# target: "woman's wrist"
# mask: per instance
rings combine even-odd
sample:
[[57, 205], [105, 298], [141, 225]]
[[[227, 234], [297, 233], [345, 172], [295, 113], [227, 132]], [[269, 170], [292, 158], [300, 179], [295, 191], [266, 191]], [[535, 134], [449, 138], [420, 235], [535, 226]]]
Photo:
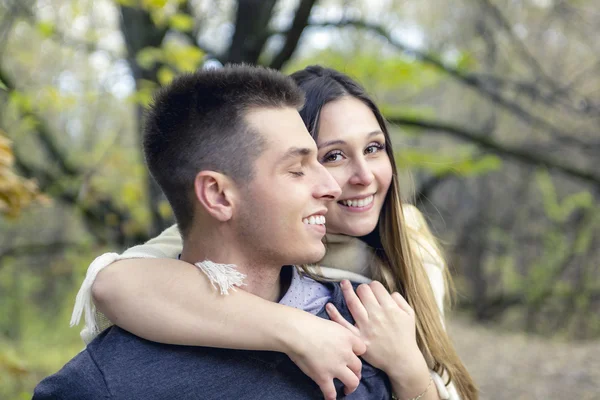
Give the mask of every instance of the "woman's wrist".
[[384, 370], [390, 379], [395, 395], [399, 399], [411, 399], [416, 397], [423, 393], [429, 385], [431, 381], [431, 376], [426, 362], [420, 350], [418, 354], [412, 357], [413, 362], [399, 361], [405, 365], [398, 365], [395, 367], [391, 367]]
[[299, 352], [299, 346], [302, 342], [302, 333], [299, 328], [303, 325], [304, 318], [314, 317], [312, 315], [300, 310], [277, 304], [277, 312], [272, 315], [272, 322], [267, 331], [273, 347], [268, 350], [284, 353], [290, 356]]

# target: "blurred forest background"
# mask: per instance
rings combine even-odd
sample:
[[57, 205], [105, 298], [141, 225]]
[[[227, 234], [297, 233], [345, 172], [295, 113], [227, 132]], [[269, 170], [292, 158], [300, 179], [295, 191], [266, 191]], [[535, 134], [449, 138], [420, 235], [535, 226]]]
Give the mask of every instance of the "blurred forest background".
[[30, 398], [35, 383], [58, 369], [82, 348], [77, 329], [67, 327], [75, 296], [89, 263], [103, 251], [117, 251], [146, 240], [173, 222], [169, 206], [145, 170], [140, 149], [140, 118], [154, 91], [182, 72], [236, 61], [270, 66], [288, 73], [317, 62], [349, 74], [367, 87], [391, 123], [407, 201], [412, 199], [429, 218], [437, 235], [444, 240], [460, 293], [456, 310], [449, 315], [449, 327], [461, 353], [483, 392], [482, 398], [598, 399], [600, 395], [600, 45], [600, 0], [222, 0], [0, 0], [0, 399]]

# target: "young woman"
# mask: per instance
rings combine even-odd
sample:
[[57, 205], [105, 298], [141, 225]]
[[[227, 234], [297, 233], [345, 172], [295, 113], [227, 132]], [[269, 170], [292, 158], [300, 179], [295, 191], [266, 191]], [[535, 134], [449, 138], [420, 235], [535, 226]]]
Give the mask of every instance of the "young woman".
[[[357, 325], [351, 326], [329, 305], [327, 309], [331, 319], [362, 338], [367, 345], [365, 360], [406, 383], [394, 389], [398, 398], [443, 399], [477, 399], [477, 392], [470, 376], [456, 353], [443, 325], [443, 310], [450, 280], [442, 255], [421, 214], [412, 206], [402, 205], [393, 151], [385, 121], [375, 104], [358, 84], [342, 73], [317, 66], [312, 66], [291, 75], [306, 94], [306, 103], [300, 113], [309, 131], [317, 143], [319, 160], [330, 172], [342, 189], [342, 194], [327, 212], [326, 257], [316, 266], [301, 266], [303, 272], [318, 280], [323, 278], [374, 283], [360, 286], [355, 293], [347, 282], [343, 282], [344, 294]], [[243, 291], [231, 292], [229, 296], [220, 296], [193, 267], [176, 259], [183, 244], [175, 226], [145, 244], [129, 249], [122, 255], [111, 253], [99, 257], [92, 263], [78, 297], [71, 324], [77, 323], [85, 310], [86, 327], [82, 333], [84, 340], [89, 341], [112, 322], [144, 338], [165, 343], [286, 352], [302, 370], [319, 384], [327, 398], [332, 395], [332, 378], [344, 375], [322, 360], [333, 360], [337, 339], [342, 335], [331, 323], [295, 309], [266, 301]]]

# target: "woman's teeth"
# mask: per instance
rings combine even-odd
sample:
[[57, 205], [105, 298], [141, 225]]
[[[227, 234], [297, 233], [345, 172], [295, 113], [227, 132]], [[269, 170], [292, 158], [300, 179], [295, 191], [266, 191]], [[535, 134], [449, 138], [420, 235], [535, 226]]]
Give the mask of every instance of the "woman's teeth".
[[350, 207], [363, 207], [368, 205], [372, 203], [374, 199], [374, 198], [373, 194], [363, 199], [355, 200], [344, 200], [340, 201], [341, 204]]
[[324, 225], [326, 221], [324, 216], [320, 215], [321, 216], [310, 216], [309, 218], [305, 218], [302, 220], [304, 224], [320, 225]]

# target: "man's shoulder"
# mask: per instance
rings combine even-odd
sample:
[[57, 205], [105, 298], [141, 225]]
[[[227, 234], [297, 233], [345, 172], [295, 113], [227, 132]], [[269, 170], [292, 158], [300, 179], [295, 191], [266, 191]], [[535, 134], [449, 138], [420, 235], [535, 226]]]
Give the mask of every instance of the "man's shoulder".
[[59, 371], [41, 381], [37, 386], [34, 392], [33, 400], [40, 400], [61, 399], [65, 400], [86, 399], [110, 399], [111, 395], [106, 384], [102, 373], [88, 351], [85, 349], [72, 359]]
[[283, 353], [238, 350], [191, 346], [166, 345], [145, 340], [117, 327], [111, 327], [88, 345], [87, 351], [90, 355], [89, 361], [93, 361], [99, 368], [110, 392], [133, 399], [161, 399], [172, 398], [173, 393], [178, 393], [180, 399], [196, 399], [200, 392], [205, 399], [222, 398], [261, 398], [269, 399], [280, 398], [264, 394], [270, 388], [279, 388], [291, 398], [301, 399], [312, 398], [318, 389]]

